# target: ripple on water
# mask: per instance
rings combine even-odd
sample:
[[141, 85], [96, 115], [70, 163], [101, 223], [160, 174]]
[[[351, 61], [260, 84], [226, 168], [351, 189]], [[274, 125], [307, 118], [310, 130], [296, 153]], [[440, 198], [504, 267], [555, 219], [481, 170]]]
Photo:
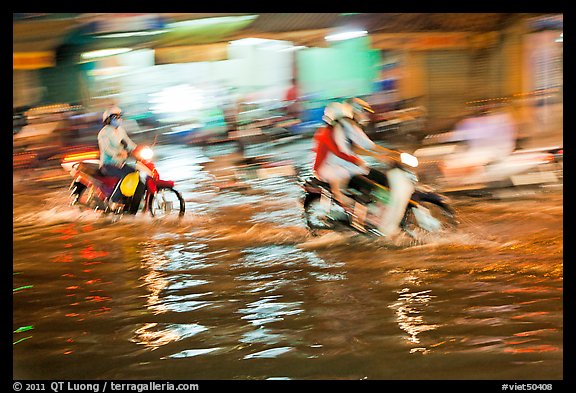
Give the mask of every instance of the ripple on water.
[[251, 303], [250, 303], [244, 308], [240, 309], [237, 313], [246, 314], [240, 318], [248, 321], [253, 325], [258, 326], [274, 322], [283, 320], [285, 316], [293, 315], [301, 313], [305, 311], [301, 308], [302, 302], [277, 302], [272, 301], [280, 296], [268, 296]]
[[207, 327], [197, 323], [183, 324], [155, 323], [148, 323], [134, 331], [134, 336], [131, 341], [144, 346], [154, 349], [178, 341], [187, 339], [207, 330]]
[[244, 356], [243, 359], [266, 358], [277, 358], [277, 357], [286, 353], [293, 350], [295, 348], [291, 347], [279, 347], [277, 348], [273, 348], [257, 352], [250, 354]]

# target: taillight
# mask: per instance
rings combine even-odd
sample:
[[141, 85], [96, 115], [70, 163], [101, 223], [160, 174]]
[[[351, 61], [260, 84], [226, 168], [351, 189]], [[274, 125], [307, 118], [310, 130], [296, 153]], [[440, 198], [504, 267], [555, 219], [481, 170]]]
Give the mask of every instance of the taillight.
[[554, 155], [552, 154], [547, 154], [542, 157], [542, 160], [547, 163], [553, 162], [555, 159]]
[[65, 163], [68, 162], [80, 161], [92, 159], [98, 159], [99, 157], [99, 151], [88, 151], [90, 152], [85, 152], [79, 153], [69, 154], [65, 156], [64, 157], [62, 161]]

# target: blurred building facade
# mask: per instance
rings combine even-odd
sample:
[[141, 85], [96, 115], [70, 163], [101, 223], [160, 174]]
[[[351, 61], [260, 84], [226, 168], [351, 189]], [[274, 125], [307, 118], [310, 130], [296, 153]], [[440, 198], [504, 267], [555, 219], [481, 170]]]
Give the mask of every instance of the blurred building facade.
[[[367, 37], [327, 44], [325, 36], [334, 30], [335, 14], [286, 14], [282, 20], [292, 27], [283, 30], [280, 24], [270, 22], [271, 15], [229, 14], [67, 14], [52, 18], [35, 15], [14, 18], [13, 89], [13, 107], [21, 107], [65, 102], [97, 108], [109, 101], [121, 103], [135, 112], [149, 111], [159, 98], [170, 94], [170, 88], [179, 87], [191, 97], [189, 106], [209, 109], [216, 99], [232, 91], [253, 99], [280, 99], [295, 77], [301, 94], [322, 99], [351, 95], [372, 95], [386, 99], [413, 99], [428, 109], [431, 130], [447, 127], [465, 111], [465, 102], [472, 100], [529, 94], [536, 91], [557, 93], [552, 100], [561, 99], [563, 46], [560, 39], [563, 26], [562, 14], [514, 17], [510, 23], [471, 30], [465, 24], [464, 15], [451, 17], [451, 29], [434, 27], [444, 14], [420, 14], [407, 16], [426, 24], [419, 30], [394, 32], [381, 28], [369, 31]], [[561, 129], [561, 117], [545, 97], [535, 103], [547, 128]], [[90, 59], [83, 58], [81, 54], [109, 47], [128, 47], [131, 52]], [[390, 17], [390, 23], [401, 20], [402, 14], [364, 14]], [[204, 23], [186, 24], [191, 15], [195, 21]], [[217, 24], [208, 23], [209, 19], [219, 20]], [[491, 15], [479, 14], [487, 20]]]

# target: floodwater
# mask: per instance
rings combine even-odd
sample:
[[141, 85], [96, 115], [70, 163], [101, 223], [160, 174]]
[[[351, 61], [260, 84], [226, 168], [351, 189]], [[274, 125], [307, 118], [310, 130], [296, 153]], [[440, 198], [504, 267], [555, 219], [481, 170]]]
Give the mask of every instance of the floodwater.
[[[187, 210], [183, 219], [156, 220], [148, 216], [123, 217], [119, 221], [66, 206], [67, 181], [62, 187], [44, 188], [14, 172], [13, 235], [13, 379], [254, 380], [282, 379], [301, 380], [563, 380], [563, 196], [560, 190], [507, 199], [454, 198], [461, 224], [456, 234], [428, 240], [425, 244], [397, 244], [344, 232], [314, 239], [303, 225], [298, 183], [289, 177], [249, 180], [244, 187], [218, 187], [209, 170], [210, 153], [197, 147], [161, 146], [157, 166], [162, 177], [173, 179], [186, 200]], [[308, 141], [275, 150], [279, 159], [289, 158], [304, 166], [311, 162]]]

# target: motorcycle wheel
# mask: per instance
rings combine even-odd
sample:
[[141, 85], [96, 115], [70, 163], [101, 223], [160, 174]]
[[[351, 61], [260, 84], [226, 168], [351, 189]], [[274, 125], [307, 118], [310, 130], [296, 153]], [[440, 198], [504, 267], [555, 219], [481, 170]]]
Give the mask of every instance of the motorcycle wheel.
[[329, 218], [324, 208], [321, 203], [321, 199], [320, 194], [307, 194], [304, 200], [303, 206], [304, 208], [304, 218], [308, 228], [313, 235], [319, 235], [318, 231], [327, 230], [334, 230], [336, 226], [335, 221]]
[[172, 188], [160, 188], [156, 193], [148, 196], [148, 209], [153, 217], [161, 217], [173, 215], [178, 215], [178, 217], [182, 217], [185, 213], [185, 202], [181, 194], [176, 190]]
[[439, 221], [441, 226], [438, 231], [432, 232], [420, 227], [413, 211], [414, 207], [409, 206], [401, 223], [402, 230], [415, 240], [419, 241], [423, 241], [431, 237], [436, 238], [441, 234], [445, 234], [454, 232], [458, 224], [454, 211], [448, 207], [439, 203], [430, 201], [423, 201], [419, 203], [429, 210], [432, 217]]
[[78, 205], [79, 207], [93, 210], [97, 210], [106, 211], [106, 204], [93, 194], [93, 187], [88, 187], [81, 183], [75, 183], [70, 195], [70, 206]]

